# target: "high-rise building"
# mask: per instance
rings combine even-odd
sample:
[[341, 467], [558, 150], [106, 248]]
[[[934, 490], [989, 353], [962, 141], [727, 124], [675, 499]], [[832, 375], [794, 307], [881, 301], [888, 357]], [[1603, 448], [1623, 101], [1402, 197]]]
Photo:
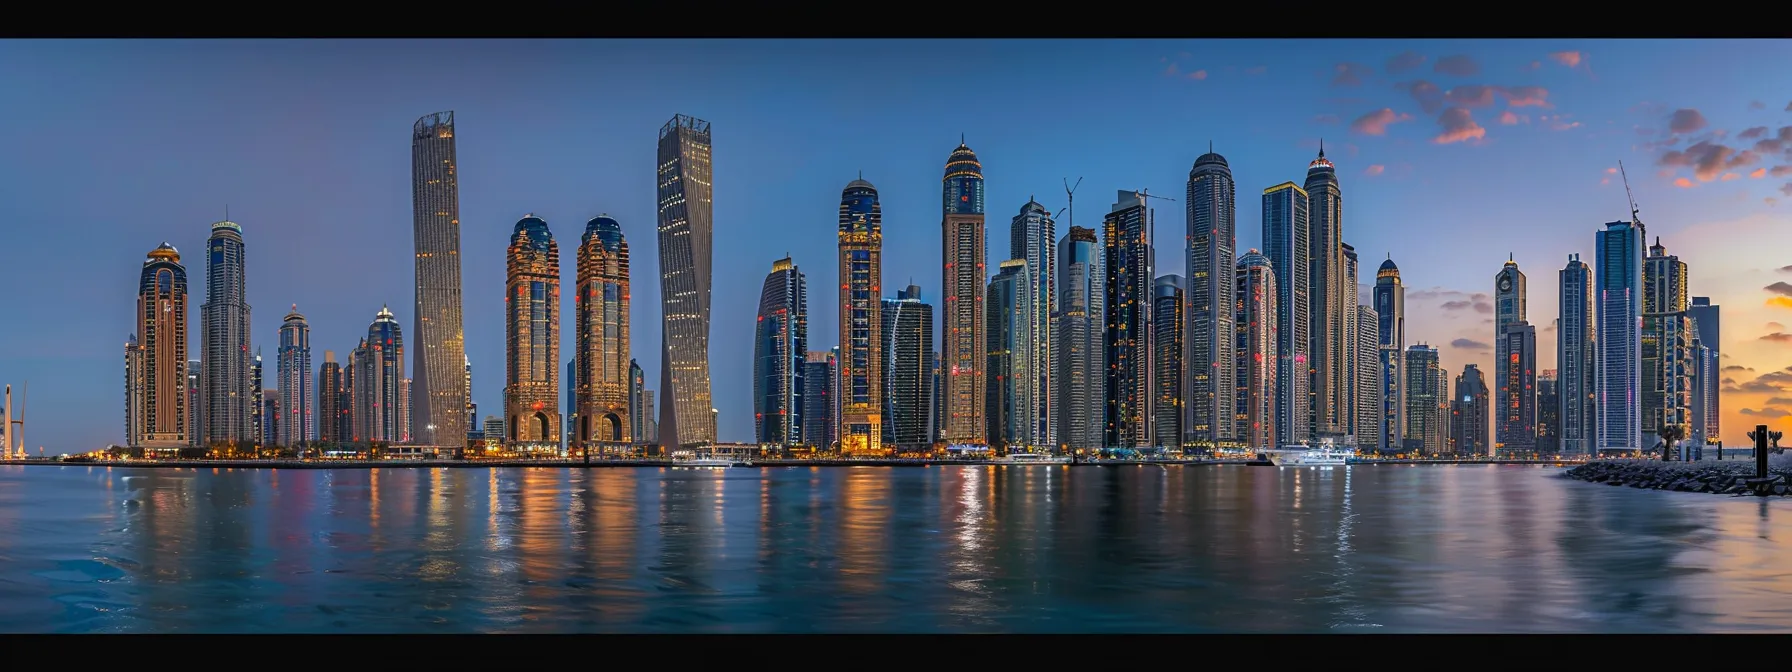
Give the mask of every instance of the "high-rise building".
[[944, 414], [944, 377], [942, 373], [942, 357], [937, 349], [931, 353], [932, 369], [932, 376], [930, 404], [930, 422], [928, 434], [931, 442], [938, 442], [943, 436], [942, 432], [945, 425]]
[[342, 388], [338, 404], [341, 409], [338, 425], [339, 443], [346, 444], [366, 441], [361, 432], [362, 427], [358, 424], [356, 411], [359, 398], [356, 392], [355, 382], [358, 368], [365, 354], [366, 339], [362, 336], [357, 347], [352, 349], [347, 362], [342, 371]]
[[1151, 446], [1152, 395], [1150, 361], [1151, 350], [1150, 299], [1153, 280], [1150, 212], [1142, 193], [1122, 190], [1103, 224], [1104, 263], [1106, 299], [1105, 361], [1107, 365], [1104, 387], [1103, 448], [1138, 448]]
[[1365, 451], [1378, 449], [1383, 443], [1381, 431], [1384, 408], [1382, 398], [1382, 372], [1379, 339], [1379, 317], [1371, 306], [1356, 305], [1356, 342], [1352, 351], [1354, 362], [1352, 369], [1354, 416], [1352, 430], [1356, 447]]
[[326, 350], [316, 378], [315, 414], [317, 429], [316, 440], [327, 443], [336, 443], [345, 441], [342, 431], [342, 422], [344, 418], [344, 411], [342, 407], [343, 369], [335, 359], [334, 352]]
[[998, 273], [991, 279], [986, 294], [988, 341], [987, 347], [986, 392], [987, 441], [991, 448], [1004, 452], [1029, 452], [1040, 446], [1033, 417], [1032, 383], [1036, 379], [1032, 370], [1033, 345], [1027, 340], [1033, 323], [1031, 270], [1024, 258], [1000, 262]]
[[250, 379], [250, 422], [251, 444], [256, 445], [272, 445], [271, 435], [267, 432], [264, 415], [266, 406], [263, 401], [265, 391], [263, 361], [258, 347], [251, 360]]
[[201, 364], [199, 360], [187, 359], [186, 364], [186, 409], [187, 446], [196, 448], [205, 446], [205, 439], [202, 431], [201, 394]]
[[1495, 343], [1494, 364], [1494, 397], [1497, 409], [1494, 416], [1495, 448], [1502, 451], [1520, 447], [1527, 451], [1534, 448], [1534, 398], [1532, 399], [1530, 423], [1517, 426], [1518, 399], [1525, 394], [1510, 390], [1508, 386], [1516, 380], [1514, 371], [1509, 365], [1511, 340], [1507, 336], [1508, 326], [1527, 322], [1527, 287], [1526, 278], [1511, 256], [1494, 278], [1495, 288], [1494, 301], [1495, 305], [1494, 328]]
[[1541, 370], [1536, 376], [1537, 424], [1537, 453], [1545, 455], [1560, 454], [1560, 439], [1559, 435], [1561, 402], [1559, 379], [1556, 369]]
[[1445, 452], [1448, 436], [1448, 419], [1440, 409], [1448, 409], [1448, 399], [1442, 378], [1445, 374], [1439, 363], [1438, 350], [1422, 343], [1407, 347], [1405, 354], [1404, 371], [1406, 375], [1406, 426], [1403, 432], [1403, 451], [1409, 454], [1439, 455]]
[[1690, 376], [1691, 390], [1689, 408], [1692, 425], [1687, 429], [1686, 437], [1693, 447], [1719, 443], [1721, 436], [1715, 432], [1720, 386], [1718, 382], [1721, 366], [1717, 352], [1706, 346], [1702, 340], [1695, 337], [1690, 349], [1692, 368]]
[[[1695, 355], [1695, 362], [1694, 401], [1698, 407], [1695, 411], [1695, 427], [1687, 436], [1699, 435], [1700, 443], [1718, 443], [1721, 438], [1721, 404], [1720, 400], [1721, 358], [1721, 331], [1720, 306], [1712, 304], [1709, 297], [1695, 297], [1691, 298], [1688, 314], [1692, 319], [1697, 341], [1705, 350], [1711, 361], [1708, 366]], [[1703, 375], [1706, 368], [1710, 368], [1709, 375]]]
[[1106, 376], [1104, 362], [1105, 276], [1102, 253], [1094, 230], [1072, 226], [1059, 244], [1058, 318], [1054, 339], [1055, 366], [1058, 436], [1061, 446], [1071, 451], [1097, 449], [1103, 446], [1103, 387]]
[[839, 336], [841, 347], [839, 375], [841, 379], [839, 451], [848, 455], [881, 454], [886, 444], [883, 434], [883, 369], [881, 300], [882, 214], [877, 191], [872, 184], [862, 179], [855, 179], [843, 190], [839, 211], [838, 246], [839, 272]]
[[384, 306], [369, 326], [367, 334], [353, 356], [354, 370], [351, 385], [354, 398], [353, 422], [355, 441], [362, 442], [403, 443], [407, 430], [402, 423], [404, 397], [403, 386], [406, 379], [404, 365], [404, 344], [401, 327], [388, 307]]
[[505, 420], [499, 417], [488, 415], [484, 421], [484, 435], [488, 441], [502, 441], [506, 435]]
[[1264, 190], [1262, 202], [1264, 253], [1276, 271], [1277, 309], [1277, 368], [1276, 425], [1279, 441], [1285, 444], [1308, 443], [1313, 437], [1309, 387], [1312, 381], [1309, 352], [1312, 342], [1310, 331], [1313, 325], [1310, 278], [1313, 266], [1310, 262], [1309, 193], [1291, 181]]
[[[146, 384], [143, 373], [145, 366], [144, 348], [139, 345], [136, 335], [127, 335], [125, 347], [125, 445], [131, 447], [141, 446], [146, 418], [143, 407], [146, 394], [145, 390]], [[8, 444], [4, 450], [11, 451], [12, 447]], [[9, 417], [0, 420], [0, 422], [11, 421]], [[0, 431], [0, 438], [4, 438], [5, 433]]]
[[1379, 451], [1386, 453], [1396, 453], [1401, 449], [1404, 426], [1404, 377], [1402, 373], [1404, 361], [1404, 289], [1399, 270], [1390, 255], [1379, 267], [1375, 286], [1373, 290], [1374, 306], [1378, 319], [1379, 352], [1382, 412]]
[[[1236, 406], [1235, 395], [1216, 394], [1224, 403], [1214, 411], [1228, 411], [1224, 423], [1210, 423], [1210, 430], [1204, 433], [1184, 432], [1185, 423], [1190, 418], [1185, 405], [1185, 385], [1198, 377], [1226, 382], [1235, 380], [1235, 366], [1226, 366], [1226, 375], [1222, 376], [1212, 367], [1201, 376], [1185, 375], [1184, 355], [1189, 351], [1185, 330], [1194, 323], [1185, 320], [1186, 286], [1182, 275], [1166, 274], [1155, 279], [1152, 300], [1152, 375], [1154, 400], [1153, 433], [1158, 448], [1179, 449], [1187, 442], [1209, 449], [1219, 446], [1213, 426], [1223, 425], [1229, 428], [1235, 425]], [[1226, 353], [1235, 352], [1237, 333], [1228, 330]], [[1223, 445], [1235, 444], [1235, 434], [1227, 431]], [[1234, 319], [1228, 316], [1223, 323], [1230, 325]], [[1227, 294], [1234, 294], [1235, 286]]]
[[1644, 437], [1642, 445], [1650, 446], [1661, 441], [1655, 437], [1662, 425], [1678, 425], [1682, 430], [1682, 438], [1690, 438], [1693, 375], [1696, 365], [1692, 348], [1696, 333], [1689, 314], [1687, 265], [1674, 255], [1669, 255], [1658, 237], [1644, 262], [1641, 350], [1641, 426]]
[[1499, 430], [1495, 445], [1496, 457], [1511, 456], [1521, 457], [1535, 454], [1537, 446], [1536, 329], [1526, 321], [1507, 324], [1501, 335], [1500, 351], [1502, 356], [1496, 363], [1498, 382], [1496, 419]]
[[1340, 253], [1339, 288], [1342, 294], [1340, 304], [1341, 320], [1346, 337], [1343, 341], [1339, 354], [1344, 371], [1343, 383], [1334, 402], [1342, 406], [1340, 422], [1343, 428], [1343, 436], [1338, 443], [1353, 445], [1357, 431], [1358, 407], [1358, 376], [1357, 355], [1360, 332], [1358, 321], [1359, 289], [1357, 284], [1359, 259], [1353, 246], [1340, 242]]
[[545, 220], [530, 214], [516, 224], [508, 249], [506, 296], [507, 367], [504, 400], [509, 444], [512, 449], [536, 452], [557, 448], [561, 435], [561, 414], [557, 407], [559, 401], [560, 263], [557, 245]]
[[195, 410], [190, 405], [188, 390], [189, 371], [188, 340], [187, 276], [178, 251], [165, 242], [148, 254], [140, 274], [134, 347], [138, 349], [141, 364], [135, 369], [136, 393], [126, 402], [134, 407], [135, 433], [127, 436], [127, 445], [143, 447], [154, 455], [174, 451], [189, 443]]
[[756, 442], [761, 444], [792, 446], [801, 444], [806, 417], [803, 398], [807, 340], [806, 277], [789, 257], [774, 262], [763, 284], [755, 328], [753, 405]]
[[280, 445], [281, 427], [281, 394], [279, 390], [264, 389], [261, 397], [262, 413], [263, 436], [261, 445], [265, 447], [271, 447]]
[[576, 436], [568, 447], [579, 450], [600, 449], [615, 452], [628, 448], [637, 429], [632, 420], [629, 395], [631, 354], [630, 333], [630, 262], [628, 245], [619, 222], [605, 214], [589, 220], [583, 233], [577, 261], [575, 380], [565, 382], [574, 391], [576, 418], [569, 421]]
[[280, 408], [285, 417], [277, 437], [277, 445], [295, 447], [317, 439], [313, 403], [315, 394], [310, 363], [309, 328], [304, 316], [298, 312], [295, 304], [284, 319], [279, 334], [279, 349], [277, 353], [278, 390], [280, 394]]
[[578, 361], [576, 351], [574, 358], [566, 362], [562, 379], [563, 397], [564, 401], [562, 414], [564, 430], [562, 444], [570, 451], [580, 447], [578, 401], [581, 382], [577, 369]]
[[1596, 396], [1595, 437], [1594, 450], [1636, 453], [1645, 445], [1642, 430], [1641, 332], [1643, 304], [1643, 244], [1641, 222], [1610, 222], [1596, 237], [1596, 267], [1594, 297], [1597, 313], [1597, 357], [1594, 368]]
[[711, 125], [706, 121], [679, 114], [660, 129], [658, 144], [658, 242], [662, 313], [661, 417], [659, 423], [664, 435], [658, 445], [674, 447], [713, 444], [717, 438], [708, 432], [712, 404], [709, 359], [710, 314], [713, 260], [712, 173]]
[[835, 354], [827, 351], [811, 351], [806, 354], [803, 381], [803, 414], [806, 420], [803, 424], [803, 444], [818, 450], [828, 450], [836, 443], [835, 386], [837, 375]]
[[466, 438], [471, 439], [476, 434], [482, 435], [483, 431], [480, 425], [477, 406], [472, 393], [473, 386], [472, 381], [472, 368], [470, 362], [470, 358], [463, 355], [464, 365], [464, 386], [466, 402], [465, 411], [466, 422], [464, 426], [466, 430]]
[[[1158, 436], [1160, 445], [1194, 445], [1210, 449], [1238, 445], [1236, 383], [1236, 262], [1236, 187], [1226, 158], [1210, 151], [1196, 159], [1189, 174], [1186, 191], [1187, 249], [1183, 318], [1180, 329], [1184, 346], [1176, 358], [1182, 366], [1169, 371], [1160, 365], [1158, 387], [1161, 392], [1167, 383], [1160, 377], [1169, 373], [1180, 379], [1171, 384], [1179, 394], [1176, 411], [1186, 416], [1172, 428], [1188, 433], [1184, 436]], [[1158, 325], [1158, 334], [1166, 333], [1164, 325]], [[1158, 416], [1170, 410], [1159, 407]]]
[[977, 155], [962, 142], [949, 156], [944, 173], [942, 192], [943, 265], [941, 323], [945, 411], [944, 439], [951, 444], [985, 444], [987, 427], [985, 418], [987, 349], [985, 302], [985, 268], [987, 251], [985, 238], [984, 205], [985, 184]]
[[432, 446], [459, 446], [468, 432], [470, 398], [462, 367], [455, 366], [456, 361], [466, 364], [463, 324], [458, 191], [458, 168], [453, 111], [446, 111], [423, 116], [414, 123], [412, 137], [413, 222], [415, 255], [415, 289], [412, 372], [416, 386], [414, 427], [407, 429], [416, 443]]
[[883, 412], [886, 443], [906, 452], [927, 450], [935, 440], [931, 434], [931, 399], [934, 382], [933, 341], [933, 307], [920, 301], [920, 287], [911, 285], [894, 299], [884, 299], [881, 307], [884, 372], [882, 377], [885, 387]]
[[1012, 220], [1010, 235], [1011, 258], [1026, 260], [1029, 272], [1032, 311], [1027, 342], [1032, 344], [1031, 363], [1032, 382], [1026, 383], [1033, 410], [1029, 411], [1037, 447], [1054, 447], [1058, 444], [1051, 400], [1054, 393], [1051, 363], [1055, 357], [1051, 335], [1054, 317], [1057, 313], [1055, 284], [1057, 273], [1055, 221], [1048, 209], [1031, 198]]
[[1279, 376], [1277, 350], [1279, 339], [1277, 319], [1279, 315], [1277, 278], [1269, 258], [1253, 249], [1239, 259], [1236, 268], [1236, 295], [1237, 299], [1235, 365], [1236, 395], [1235, 425], [1240, 431], [1238, 438], [1243, 447], [1255, 451], [1278, 448], [1277, 413]]
[[251, 397], [250, 308], [246, 299], [245, 268], [245, 246], [241, 226], [228, 220], [212, 224], [207, 246], [206, 302], [202, 307], [202, 333], [203, 353], [201, 379], [203, 427], [206, 444], [239, 444], [247, 448], [257, 437], [251, 422], [259, 396]]
[[1451, 415], [1449, 429], [1453, 451], [1458, 458], [1483, 458], [1493, 454], [1488, 444], [1490, 407], [1489, 390], [1477, 365], [1467, 363], [1455, 382], [1455, 395], [1450, 399]]
[[644, 407], [643, 417], [646, 424], [646, 441], [644, 445], [651, 446], [663, 446], [660, 441], [659, 425], [656, 419], [658, 415], [655, 411], [655, 401], [656, 397], [651, 389], [647, 389], [641, 394]]
[[630, 358], [629, 363], [629, 387], [628, 392], [630, 439], [631, 446], [646, 445], [646, 429], [649, 416], [645, 413], [646, 407], [646, 393], [644, 372], [639, 365], [637, 360]]
[[1325, 156], [1321, 145], [1318, 157], [1309, 164], [1304, 186], [1308, 201], [1309, 231], [1308, 262], [1311, 268], [1308, 283], [1310, 314], [1308, 364], [1310, 379], [1306, 409], [1314, 438], [1332, 438], [1342, 443], [1348, 429], [1348, 349], [1352, 340], [1347, 329], [1348, 315], [1354, 315], [1354, 305], [1345, 305], [1341, 190], [1334, 166]]
[[1594, 453], [1597, 412], [1596, 362], [1599, 356], [1596, 346], [1593, 275], [1590, 268], [1578, 258], [1579, 254], [1571, 254], [1565, 266], [1559, 273], [1559, 316], [1557, 335], [1558, 392], [1561, 402], [1557, 434], [1560, 440], [1560, 450], [1564, 456], [1588, 456]]

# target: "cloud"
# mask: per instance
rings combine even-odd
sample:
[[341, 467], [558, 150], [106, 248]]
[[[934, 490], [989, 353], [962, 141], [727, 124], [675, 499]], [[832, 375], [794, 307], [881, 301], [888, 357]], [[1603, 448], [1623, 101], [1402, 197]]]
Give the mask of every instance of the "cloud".
[[[1737, 385], [1729, 391], [1759, 394], [1776, 394], [1792, 390], [1792, 374], [1784, 371], [1774, 371], [1762, 375], [1754, 380]], [[1792, 339], [1792, 335], [1780, 334], [1788, 339]]]
[[1743, 408], [1738, 412], [1743, 415], [1766, 418], [1778, 418], [1785, 417], [1792, 414], [1784, 410], [1772, 408], [1763, 408], [1758, 410], [1749, 408]]
[[1520, 116], [1509, 110], [1502, 112], [1498, 118], [1498, 122], [1503, 125], [1516, 125], [1520, 123], [1528, 123], [1530, 118]]
[[1758, 101], [1751, 101], [1748, 105], [1749, 110], [1763, 110], [1767, 107], [1763, 102], [1756, 100]]
[[1739, 151], [1726, 145], [1714, 144], [1708, 141], [1701, 141], [1682, 150], [1671, 150], [1662, 155], [1658, 161], [1659, 165], [1671, 167], [1691, 167], [1699, 180], [1708, 182], [1716, 179], [1726, 170], [1748, 166], [1759, 162], [1760, 156], [1752, 150]]
[[1780, 191], [1788, 196], [1792, 196], [1792, 181], [1780, 187]]
[[1754, 146], [1755, 151], [1766, 154], [1776, 154], [1786, 150], [1792, 143], [1792, 126], [1782, 127], [1771, 137], [1763, 138], [1757, 141]]
[[1778, 202], [1778, 199], [1773, 197], [1767, 197], [1763, 199], [1764, 203], [1770, 207], [1776, 206]]
[[1726, 373], [1734, 371], [1743, 372], [1752, 372], [1755, 370], [1747, 366], [1735, 365], [1730, 365], [1722, 368], [1721, 371]]
[[1582, 126], [1581, 122], [1575, 121], [1569, 121], [1569, 115], [1545, 115], [1539, 118], [1550, 130], [1559, 131], [1564, 131]]
[[1186, 78], [1194, 80], [1203, 80], [1207, 78], [1208, 74], [1206, 70], [1198, 70], [1188, 74]]
[[1729, 181], [1739, 179], [1740, 175], [1736, 173], [1732, 172], [1728, 172], [1723, 174], [1720, 178], [1721, 181]]
[[1335, 66], [1336, 74], [1331, 83], [1334, 86], [1360, 86], [1367, 77], [1372, 76], [1372, 70], [1366, 66], [1355, 63], [1340, 63]]
[[1452, 347], [1471, 350], [1491, 350], [1492, 346], [1487, 343], [1465, 338], [1458, 338], [1449, 343]]
[[1467, 309], [1472, 306], [1472, 302], [1467, 300], [1453, 300], [1441, 304], [1440, 308], [1444, 310], [1451, 311]]
[[1769, 321], [1765, 326], [1770, 331], [1782, 331], [1786, 328], [1783, 324], [1776, 321]]
[[1370, 176], [1375, 176], [1383, 174], [1385, 171], [1385, 166], [1380, 164], [1373, 164], [1364, 169], [1364, 174]]
[[1402, 73], [1416, 69], [1424, 64], [1427, 60], [1427, 56], [1408, 51], [1392, 57], [1387, 61], [1386, 68], [1389, 73]]
[[1358, 133], [1377, 136], [1384, 135], [1388, 125], [1399, 122], [1411, 120], [1411, 116], [1403, 113], [1397, 113], [1390, 108], [1383, 109], [1368, 113], [1354, 120], [1351, 125], [1351, 130]]
[[1752, 139], [1764, 137], [1769, 130], [1767, 126], [1759, 126], [1757, 127], [1752, 127], [1743, 131], [1737, 135], [1737, 139]]
[[1780, 272], [1787, 273], [1792, 273], [1792, 265], [1787, 265], [1776, 269]]
[[1396, 87], [1408, 92], [1411, 97], [1418, 103], [1423, 111], [1429, 114], [1437, 112], [1443, 105], [1443, 94], [1441, 89], [1434, 84], [1425, 80], [1417, 80], [1412, 82], [1402, 83]]
[[1493, 105], [1495, 101], [1495, 88], [1483, 85], [1465, 85], [1452, 88], [1444, 92], [1444, 99], [1451, 104], [1464, 107], [1485, 107]]
[[1437, 73], [1459, 77], [1467, 77], [1479, 74], [1480, 68], [1478, 64], [1467, 55], [1453, 55], [1440, 58], [1434, 66], [1433, 71]]
[[1567, 67], [1572, 68], [1579, 66], [1582, 62], [1585, 55], [1577, 51], [1562, 51], [1550, 53], [1549, 58]]
[[1792, 102], [1789, 102], [1785, 108], [1784, 111], [1788, 112], [1792, 112]]
[[1672, 113], [1669, 122], [1669, 132], [1677, 134], [1691, 133], [1707, 127], [1708, 123], [1704, 116], [1696, 109], [1682, 108]]
[[1170, 63], [1163, 71], [1163, 75], [1167, 77], [1174, 77], [1179, 75], [1180, 71], [1178, 65], [1174, 63]]
[[1490, 314], [1494, 312], [1494, 308], [1492, 304], [1484, 300], [1477, 300], [1473, 306], [1476, 311], [1483, 314]]
[[1694, 182], [1683, 177], [1674, 180], [1674, 186], [1684, 188], [1691, 188], [1697, 186]]
[[1765, 405], [1772, 406], [1792, 406], [1792, 398], [1782, 397], [1769, 398], [1765, 403]]
[[1549, 93], [1545, 88], [1537, 86], [1517, 86], [1513, 87], [1498, 87], [1494, 90], [1506, 97], [1508, 106], [1515, 107], [1527, 107], [1531, 106], [1548, 108], [1550, 106], [1547, 100]]
[[1792, 284], [1782, 281], [1765, 286], [1763, 290], [1779, 295], [1792, 297]]
[[1792, 309], [1792, 297], [1780, 296], [1775, 296], [1767, 299], [1765, 305], [1769, 307], [1777, 307], [1781, 308]]
[[1475, 122], [1469, 110], [1458, 107], [1452, 107], [1444, 110], [1439, 117], [1438, 123], [1442, 131], [1432, 139], [1435, 144], [1449, 144], [1484, 139], [1486, 130]]
[[1765, 177], [1767, 170], [1766, 168], [1758, 168], [1748, 174], [1752, 179], [1759, 179]]
[[1315, 123], [1326, 125], [1334, 125], [1340, 122], [1339, 116], [1332, 114], [1320, 114], [1315, 116], [1312, 120]]
[[1267, 65], [1260, 65], [1246, 68], [1244, 71], [1246, 75], [1261, 75], [1267, 72]]
[[1447, 290], [1440, 287], [1433, 287], [1435, 288], [1424, 290], [1419, 290], [1408, 293], [1407, 298], [1414, 300], [1427, 300], [1439, 298], [1448, 298], [1469, 297], [1470, 295], [1464, 292], [1453, 290]]
[[1792, 165], [1783, 165], [1781, 166], [1776, 166], [1770, 169], [1769, 170], [1769, 174], [1775, 177], [1781, 177], [1792, 173]]

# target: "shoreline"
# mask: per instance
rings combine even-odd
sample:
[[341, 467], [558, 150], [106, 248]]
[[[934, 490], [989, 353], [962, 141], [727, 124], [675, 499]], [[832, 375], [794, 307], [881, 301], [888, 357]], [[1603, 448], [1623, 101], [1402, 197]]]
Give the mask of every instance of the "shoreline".
[[1768, 473], [1766, 478], [1756, 478], [1756, 461], [1752, 458], [1728, 461], [1664, 462], [1657, 460], [1606, 460], [1591, 462], [1566, 470], [1561, 477], [1587, 483], [1655, 490], [1736, 496], [1780, 497], [1792, 495], [1792, 455], [1770, 455]]
[[[390, 460], [171, 460], [112, 461], [0, 460], [0, 466], [140, 468], [145, 469], [315, 469], [540, 468], [583, 469], [623, 468], [685, 468], [718, 469], [723, 467], [691, 467], [668, 460], [641, 459], [621, 460], [596, 460], [588, 463], [578, 460], [531, 460], [527, 459], [459, 460], [394, 459]], [[804, 459], [760, 459], [731, 468], [838, 467], [920, 468], [935, 466], [998, 466], [1022, 468], [1052, 467], [1197, 466], [1265, 466], [1246, 459], [1198, 460], [1105, 460], [1055, 464], [1014, 464], [988, 460]], [[1562, 461], [1485, 459], [1481, 460], [1381, 460], [1352, 463], [1355, 467], [1426, 465], [1509, 465], [1571, 467], [1580, 463]], [[1278, 468], [1326, 468], [1291, 466]]]

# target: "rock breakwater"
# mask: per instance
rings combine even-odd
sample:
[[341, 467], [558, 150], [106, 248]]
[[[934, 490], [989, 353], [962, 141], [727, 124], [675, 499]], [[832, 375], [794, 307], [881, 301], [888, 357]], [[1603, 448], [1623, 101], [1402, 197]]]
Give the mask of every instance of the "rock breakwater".
[[1755, 462], [1748, 458], [1733, 461], [1663, 462], [1656, 460], [1608, 460], [1591, 462], [1566, 470], [1563, 475], [1567, 478], [1589, 482], [1649, 489], [1718, 494], [1783, 496], [1792, 495], [1792, 455], [1774, 455], [1769, 458], [1769, 483], [1755, 481]]

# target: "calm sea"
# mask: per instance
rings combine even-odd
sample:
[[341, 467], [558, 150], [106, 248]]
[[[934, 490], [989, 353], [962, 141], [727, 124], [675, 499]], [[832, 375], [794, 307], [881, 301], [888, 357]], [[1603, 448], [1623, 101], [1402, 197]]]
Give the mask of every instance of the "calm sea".
[[139, 470], [95, 467], [0, 467], [0, 631], [160, 633], [666, 632], [670, 633], [963, 632], [1149, 633], [1162, 632], [1680, 632], [1792, 630], [1792, 503], [1637, 490], [1567, 481], [1553, 468], [1508, 466], [1363, 466], [1328, 469], [1226, 467], [1032, 467], [634, 469]]

